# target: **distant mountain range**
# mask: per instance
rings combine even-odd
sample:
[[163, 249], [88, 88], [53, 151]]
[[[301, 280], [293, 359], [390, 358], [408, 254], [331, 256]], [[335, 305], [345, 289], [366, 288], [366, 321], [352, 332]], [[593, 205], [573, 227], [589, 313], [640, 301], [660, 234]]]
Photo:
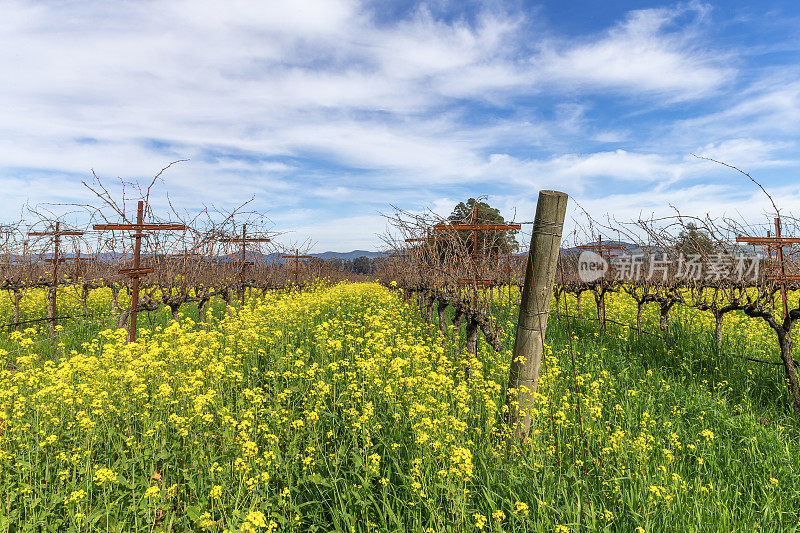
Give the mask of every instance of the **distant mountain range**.
[[[386, 256], [386, 253], [361, 250], [354, 250], [349, 252], [338, 252], [328, 251], [320, 253], [305, 253], [301, 252], [301, 255], [308, 255], [314, 258], [325, 260], [338, 259], [344, 261], [352, 260], [361, 257], [366, 257], [372, 259]], [[268, 261], [280, 261], [285, 260], [280, 253], [263, 254], [256, 252], [247, 252], [247, 259], [252, 260], [258, 263]], [[228, 260], [238, 260], [241, 256], [237, 253], [231, 253], [221, 257]]]
[[[352, 260], [359, 257], [367, 257], [371, 259], [387, 256], [385, 252], [377, 252], [362, 250], [354, 250], [349, 252], [338, 252], [328, 251], [320, 253], [308, 253], [300, 252], [301, 255], [306, 255], [323, 260], [339, 259], [343, 261]], [[271, 262], [275, 261], [280, 262], [284, 260], [283, 254], [277, 253], [263, 254], [259, 252], [252, 252], [248, 251], [246, 254], [246, 259], [258, 263]], [[224, 260], [229, 260], [236, 261], [240, 259], [240, 254], [233, 252], [220, 257]]]
[[351, 260], [360, 257], [367, 257], [371, 259], [381, 257], [385, 257], [387, 253], [361, 250], [355, 250], [348, 252], [338, 252], [328, 251], [320, 253], [316, 253], [307, 254], [319, 258], [325, 260], [334, 259]]

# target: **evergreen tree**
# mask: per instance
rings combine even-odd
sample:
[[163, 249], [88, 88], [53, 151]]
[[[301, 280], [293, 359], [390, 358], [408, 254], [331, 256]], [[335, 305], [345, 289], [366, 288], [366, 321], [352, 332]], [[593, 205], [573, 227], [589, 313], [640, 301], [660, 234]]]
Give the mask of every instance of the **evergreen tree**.
[[[448, 219], [453, 223], [471, 223], [499, 225], [507, 224], [498, 209], [491, 207], [488, 203], [471, 198], [465, 202], [461, 202], [456, 205]], [[478, 231], [478, 252], [484, 254], [493, 256], [510, 254], [518, 250], [519, 246], [516, 240], [516, 230], [493, 230], [485, 231]], [[466, 244], [471, 245], [472, 231], [460, 231], [459, 234]], [[477, 203], [477, 221], [473, 219], [473, 211]]]
[[703, 255], [707, 255], [713, 252], [714, 248], [713, 242], [706, 232], [697, 227], [695, 223], [688, 223], [685, 228], [679, 233], [675, 247], [677, 252], [681, 253], [685, 256], [698, 254]]

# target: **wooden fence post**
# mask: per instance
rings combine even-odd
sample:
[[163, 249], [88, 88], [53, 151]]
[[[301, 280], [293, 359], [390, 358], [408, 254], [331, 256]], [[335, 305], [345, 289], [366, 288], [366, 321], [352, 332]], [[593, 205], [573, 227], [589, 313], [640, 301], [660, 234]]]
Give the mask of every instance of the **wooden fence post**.
[[[116, 224], [97, 224], [93, 225], [93, 230], [117, 230], [136, 231], [131, 235], [134, 239], [134, 264], [133, 268], [119, 270], [120, 274], [127, 274], [132, 280], [130, 307], [128, 313], [129, 324], [128, 341], [135, 342], [136, 338], [138, 306], [139, 300], [139, 278], [154, 271], [152, 267], [141, 267], [141, 240], [145, 235], [142, 231], [171, 230], [186, 231], [186, 226], [182, 224], [162, 223], [144, 223], [144, 216], [145, 208], [144, 201], [138, 201], [137, 208], [137, 218], [135, 224], [122, 223]], [[118, 322], [118, 328], [123, 327], [125, 315], [124, 311], [120, 316]]]
[[568, 196], [564, 193], [555, 191], [540, 191], [538, 199], [519, 311], [519, 315], [506, 395], [507, 414], [506, 419], [508, 425], [514, 427], [517, 438], [522, 439], [527, 437], [531, 423], [531, 411], [534, 404], [544, 346], [544, 340], [561, 240]]

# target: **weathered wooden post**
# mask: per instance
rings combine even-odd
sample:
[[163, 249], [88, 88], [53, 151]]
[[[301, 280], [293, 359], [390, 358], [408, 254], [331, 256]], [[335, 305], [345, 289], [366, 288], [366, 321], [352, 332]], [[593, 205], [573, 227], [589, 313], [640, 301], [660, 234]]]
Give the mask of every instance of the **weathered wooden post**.
[[246, 261], [247, 244], [252, 243], [271, 242], [270, 238], [247, 237], [246, 228], [247, 224], [243, 224], [241, 237], [228, 237], [219, 239], [220, 242], [235, 243], [241, 242], [241, 256], [240, 263], [241, 267], [240, 274], [240, 285], [239, 289], [240, 303], [240, 309], [244, 309], [245, 297], [245, 272], [247, 266], [254, 265], [254, 261]]
[[288, 258], [294, 259], [294, 284], [298, 286], [299, 280], [298, 276], [299, 274], [299, 259], [312, 259], [312, 256], [308, 255], [299, 255], [299, 249], [296, 249], [295, 254], [291, 255], [283, 255], [282, 257], [285, 259], [290, 259]]
[[537, 204], [519, 311], [519, 315], [506, 395], [506, 420], [509, 426], [514, 426], [517, 438], [524, 439], [528, 434], [531, 423], [531, 412], [538, 383], [553, 285], [559, 253], [568, 196], [564, 193], [555, 191], [540, 191]]
[[[136, 231], [131, 235], [134, 239], [134, 268], [122, 269], [118, 273], [128, 275], [132, 280], [130, 307], [128, 312], [129, 324], [128, 342], [135, 342], [136, 338], [139, 295], [139, 279], [149, 273], [153, 273], [153, 267], [141, 267], [141, 239], [146, 236], [142, 231], [171, 230], [186, 231], [186, 226], [182, 224], [162, 223], [144, 223], [145, 206], [143, 201], [138, 201], [136, 223], [98, 224], [93, 225], [93, 230], [115, 230]], [[124, 323], [125, 313], [121, 313], [118, 322], [118, 327], [122, 327]]]

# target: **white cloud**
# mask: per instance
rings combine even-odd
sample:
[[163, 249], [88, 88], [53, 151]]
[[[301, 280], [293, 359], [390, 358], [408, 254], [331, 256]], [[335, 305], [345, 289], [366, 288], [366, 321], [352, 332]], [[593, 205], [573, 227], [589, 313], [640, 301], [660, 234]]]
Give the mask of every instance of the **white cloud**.
[[313, 251], [347, 250], [360, 249], [374, 250], [382, 248], [380, 239], [378, 235], [383, 233], [387, 230], [386, 219], [379, 215], [355, 215], [357, 216], [332, 217], [324, 221], [324, 223], [319, 222], [296, 226], [292, 234], [281, 240], [283, 244], [290, 242], [296, 236], [310, 235], [314, 245]]
[[667, 95], [674, 99], [692, 99], [709, 95], [719, 89], [722, 83], [731, 80], [735, 73], [731, 68], [725, 66], [720, 57], [692, 45], [692, 39], [697, 34], [685, 28], [680, 32], [666, 32], [665, 27], [677, 17], [685, 13], [684, 9], [651, 9], [632, 12], [624, 22], [611, 29], [602, 38], [574, 46], [554, 45], [546, 42], [540, 65], [546, 77], [570, 84], [622, 89], [635, 92], [649, 92]]
[[662, 155], [630, 152], [621, 149], [614, 151], [589, 153], [585, 154], [566, 154], [544, 159], [521, 160], [505, 154], [494, 154], [482, 169], [482, 174], [499, 177], [505, 176], [527, 189], [557, 188], [570, 192], [583, 192], [590, 185], [612, 180], [615, 186], [622, 187], [632, 183], [650, 183], [663, 187], [683, 177], [686, 171], [686, 164], [674, 158], [670, 159]]
[[795, 68], [790, 71], [769, 76], [749, 87], [743, 92], [727, 99], [727, 107], [722, 110], [691, 118], [676, 124], [676, 129], [679, 134], [687, 132], [696, 135], [716, 136], [789, 135], [796, 136], [800, 129], [800, 73]]
[[708, 144], [697, 151], [696, 155], [713, 159], [742, 168], [757, 168], [762, 169], [770, 167], [792, 166], [800, 163], [797, 159], [780, 159], [780, 153], [791, 147], [793, 143], [783, 142], [767, 142], [763, 140], [750, 138], [736, 138]]

